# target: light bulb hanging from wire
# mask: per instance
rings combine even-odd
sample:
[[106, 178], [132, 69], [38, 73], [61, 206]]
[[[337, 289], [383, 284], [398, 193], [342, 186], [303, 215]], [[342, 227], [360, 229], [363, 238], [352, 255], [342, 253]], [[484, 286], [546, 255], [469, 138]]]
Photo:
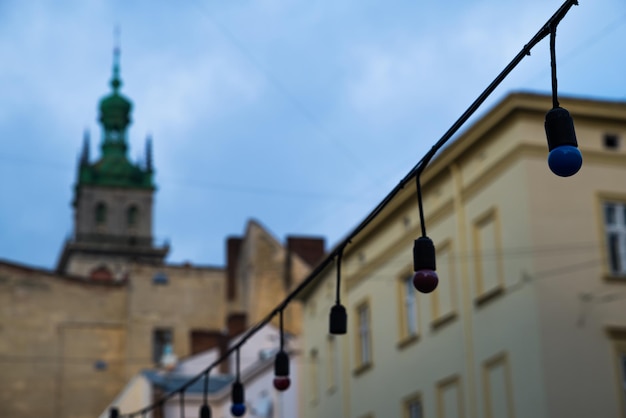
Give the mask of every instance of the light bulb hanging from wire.
[[245, 400], [245, 394], [243, 385], [240, 380], [240, 349], [239, 346], [236, 350], [236, 379], [232, 386], [231, 399], [232, 403], [231, 408], [231, 414], [236, 417], [239, 417], [244, 415], [246, 411]]
[[331, 309], [329, 320], [329, 333], [335, 335], [342, 335], [347, 333], [347, 312], [344, 306], [341, 305], [340, 298], [341, 272], [341, 262], [343, 250], [343, 247], [338, 250], [336, 265], [337, 270], [336, 291], [336, 303]]
[[180, 418], [185, 418], [185, 395], [184, 397], [185, 391], [181, 389], [179, 398], [180, 412]]
[[426, 234], [426, 230], [423, 209], [422, 196], [419, 175], [416, 178], [418, 207], [419, 211], [422, 236], [414, 241], [413, 254], [414, 273], [413, 280], [413, 284], [416, 289], [423, 293], [429, 293], [435, 290], [438, 284], [438, 277], [436, 273], [435, 247], [431, 239]]
[[275, 377], [273, 381], [274, 388], [280, 391], [284, 391], [288, 389], [291, 382], [289, 375], [289, 356], [284, 350], [284, 339], [283, 316], [283, 311], [282, 308], [279, 312], [279, 321], [280, 343], [280, 348], [275, 359]]
[[550, 46], [551, 64], [552, 96], [553, 108], [547, 112], [545, 119], [545, 129], [549, 148], [548, 163], [550, 170], [555, 174], [562, 177], [568, 177], [577, 173], [582, 165], [582, 155], [578, 147], [573, 120], [569, 112], [559, 105], [557, 94], [556, 57], [555, 50], [556, 22], [550, 28]]
[[211, 410], [208, 404], [208, 393], [209, 379], [209, 375], [211, 368], [210, 368], [205, 372], [204, 377], [203, 399], [203, 403], [200, 409], [199, 414], [200, 418], [211, 418]]

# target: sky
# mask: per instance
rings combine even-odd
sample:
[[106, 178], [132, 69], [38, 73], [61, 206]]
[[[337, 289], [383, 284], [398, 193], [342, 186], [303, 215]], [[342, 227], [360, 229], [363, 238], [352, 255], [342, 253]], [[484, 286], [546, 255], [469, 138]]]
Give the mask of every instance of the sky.
[[[324, 236], [329, 248], [341, 240], [389, 193], [562, 4], [562, 0], [493, 0], [407, 1], [190, 0], [183, 2], [155, 0], [31, 0], [0, 0], [0, 259], [54, 269], [64, 241], [72, 234], [72, 198], [84, 130], [91, 132], [91, 158], [98, 156], [101, 131], [97, 121], [97, 102], [109, 93], [115, 28], [120, 27], [122, 93], [133, 101], [129, 157], [134, 161], [142, 157], [147, 135], [152, 135], [157, 189], [155, 203], [154, 234], [158, 244], [166, 240], [172, 245], [168, 262], [224, 266], [225, 238], [243, 234], [248, 219], [256, 219], [281, 241], [288, 235]], [[560, 95], [626, 101], [626, 0], [579, 0], [558, 27], [556, 47]], [[548, 39], [543, 40], [479, 109], [478, 117], [512, 91], [551, 92]]]

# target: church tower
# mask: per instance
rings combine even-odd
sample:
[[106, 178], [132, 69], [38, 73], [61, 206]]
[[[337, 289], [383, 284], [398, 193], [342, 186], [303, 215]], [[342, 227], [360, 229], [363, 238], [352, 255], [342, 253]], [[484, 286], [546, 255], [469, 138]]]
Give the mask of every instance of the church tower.
[[162, 263], [168, 251], [168, 246], [156, 247], [153, 242], [152, 226], [153, 220], [153, 196], [156, 188], [153, 179], [151, 139], [146, 140], [145, 160], [143, 164], [130, 162], [128, 158], [127, 128], [131, 122], [132, 102], [120, 93], [122, 82], [120, 76], [120, 48], [114, 48], [113, 73], [110, 85], [113, 91], [99, 102], [99, 121], [102, 127], [101, 156], [96, 162], [89, 161], [89, 133], [85, 133], [83, 148], [79, 161], [78, 175], [73, 202], [74, 214], [74, 225], [73, 236], [66, 242], [58, 262], [57, 269], [60, 273], [84, 276], [96, 280], [123, 280], [130, 262]]

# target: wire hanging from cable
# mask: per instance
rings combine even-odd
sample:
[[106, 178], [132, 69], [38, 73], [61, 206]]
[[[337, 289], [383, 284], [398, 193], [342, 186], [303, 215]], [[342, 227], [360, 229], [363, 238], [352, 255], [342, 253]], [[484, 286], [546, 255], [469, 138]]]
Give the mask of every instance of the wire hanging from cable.
[[284, 348], [284, 333], [283, 310], [282, 308], [279, 312], [279, 331], [280, 347], [275, 359], [274, 369], [275, 373], [273, 384], [276, 390], [281, 391], [287, 390], [290, 386], [291, 381], [289, 376], [290, 372], [289, 367], [289, 357]]
[[420, 220], [421, 236], [414, 241], [413, 254], [413, 261], [414, 269], [413, 284], [416, 289], [423, 293], [429, 293], [435, 290], [439, 281], [436, 269], [435, 247], [433, 242], [426, 234], [425, 218], [423, 208], [422, 192], [421, 187], [420, 176], [416, 174], [417, 201]]
[[180, 418], [185, 418], [185, 391], [181, 389], [179, 398], [180, 412]]
[[232, 403], [231, 408], [231, 414], [234, 416], [239, 417], [244, 415], [246, 411], [245, 400], [245, 395], [244, 388], [240, 380], [240, 349], [239, 346], [236, 350], [236, 379], [232, 386], [231, 399]]
[[335, 304], [331, 309], [329, 320], [329, 333], [335, 335], [342, 335], [347, 333], [347, 312], [345, 308], [341, 303], [340, 299], [341, 275], [341, 264], [343, 252], [343, 246], [337, 251], [336, 266], [337, 271], [336, 286], [336, 298]]
[[200, 418], [211, 418], [211, 410], [208, 402], [209, 380], [209, 376], [211, 367], [204, 372], [203, 393], [203, 403], [200, 408], [199, 414]]
[[558, 99], [558, 89], [556, 55], [556, 31], [558, 22], [554, 22], [549, 26], [550, 42], [550, 60], [551, 70], [552, 100], [553, 108], [546, 114], [545, 121], [545, 128], [549, 151], [548, 158], [548, 165], [551, 171], [555, 174], [562, 177], [568, 177], [577, 173], [580, 169], [582, 165], [582, 154], [578, 148], [573, 119], [568, 111], [560, 106]]

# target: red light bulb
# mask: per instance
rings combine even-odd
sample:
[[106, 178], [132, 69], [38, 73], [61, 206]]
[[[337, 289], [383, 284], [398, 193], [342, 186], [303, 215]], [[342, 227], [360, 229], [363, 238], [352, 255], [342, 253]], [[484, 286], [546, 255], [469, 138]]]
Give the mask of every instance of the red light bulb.
[[273, 384], [276, 390], [280, 391], [284, 391], [288, 389], [290, 386], [290, 380], [289, 376], [276, 376], [273, 381]]
[[419, 292], [424, 293], [429, 293], [435, 290], [438, 284], [438, 276], [435, 271], [426, 269], [416, 271], [413, 278], [413, 282], [414, 286]]

